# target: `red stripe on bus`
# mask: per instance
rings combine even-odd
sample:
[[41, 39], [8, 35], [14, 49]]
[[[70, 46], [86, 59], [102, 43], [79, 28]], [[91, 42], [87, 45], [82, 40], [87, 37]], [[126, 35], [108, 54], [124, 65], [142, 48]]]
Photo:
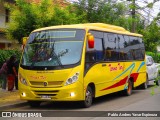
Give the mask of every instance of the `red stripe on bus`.
[[[126, 84], [126, 82], [128, 78], [128, 76], [126, 77], [113, 85], [108, 87], [101, 90], [99, 91], [102, 91], [114, 88], [122, 85]], [[138, 77], [139, 73], [134, 73], [129, 76], [132, 77], [133, 77], [135, 83]]]

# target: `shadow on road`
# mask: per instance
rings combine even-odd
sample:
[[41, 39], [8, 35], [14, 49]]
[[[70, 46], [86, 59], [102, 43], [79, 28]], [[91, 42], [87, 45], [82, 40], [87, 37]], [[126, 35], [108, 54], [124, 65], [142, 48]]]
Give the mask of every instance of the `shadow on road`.
[[[40, 105], [41, 106], [35, 109], [47, 110], [45, 109], [50, 110], [76, 110], [76, 109], [78, 110], [85, 109], [84, 107], [83, 109], [80, 102], [44, 102]], [[94, 106], [105, 103], [105, 102], [109, 102], [117, 99], [121, 99], [123, 97], [128, 97], [126, 96], [121, 92], [117, 92], [115, 93], [110, 94], [100, 97], [99, 97], [93, 100], [93, 106]], [[132, 91], [133, 96], [135, 94], [136, 94], [140, 93], [142, 89], [138, 88], [136, 88], [136, 89]], [[152, 84], [148, 86], [147, 90], [152, 88], [154, 85], [153, 86]]]

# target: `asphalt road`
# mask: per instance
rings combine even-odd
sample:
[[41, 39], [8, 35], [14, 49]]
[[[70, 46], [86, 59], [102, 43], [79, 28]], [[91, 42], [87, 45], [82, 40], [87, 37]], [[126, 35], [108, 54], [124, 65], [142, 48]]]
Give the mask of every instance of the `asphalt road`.
[[[107, 117], [104, 115], [111, 111], [136, 111], [134, 112], [141, 111], [154, 111], [159, 111], [160, 113], [160, 87], [154, 88], [153, 84], [152, 86], [151, 84], [148, 89], [144, 90], [138, 89], [134, 90], [131, 96], [125, 96], [120, 93], [120, 92], [108, 95], [95, 99], [93, 105], [89, 108], [82, 108], [80, 107], [78, 102], [47, 102], [43, 103], [40, 107], [36, 108], [32, 108], [29, 106], [24, 106], [16, 108], [8, 109], [7, 111], [24, 111], [28, 112], [32, 111], [37, 112], [44, 112], [49, 111], [48, 115], [53, 117], [55, 115], [54, 120], [57, 119], [57, 120], [64, 119], [71, 120], [79, 119], [92, 120], [103, 119], [107, 120], [110, 119], [115, 120], [113, 119], [123, 120], [125, 119], [126, 120], [130, 118], [130, 117]], [[147, 120], [145, 119], [152, 120], [159, 120], [160, 118], [156, 117], [147, 117], [149, 118], [142, 116], [144, 117], [131, 117], [131, 118], [130, 120]], [[61, 113], [62, 111], [68, 112], [72, 111], [69, 116], [66, 116]], [[73, 116], [77, 113], [81, 113], [81, 114], [75, 118], [75, 117], [72, 117], [72, 113], [73, 115]], [[16, 118], [10, 118], [8, 119], [17, 120], [17, 118]], [[89, 113], [90, 115], [86, 117], [85, 114]], [[46, 118], [49, 119], [53, 119], [50, 117]], [[88, 112], [92, 111], [91, 113]], [[44, 116], [43, 119], [45, 119]], [[97, 111], [99, 112], [94, 112]], [[41, 119], [43, 118], [38, 118]], [[96, 115], [97, 113], [97, 117]]]

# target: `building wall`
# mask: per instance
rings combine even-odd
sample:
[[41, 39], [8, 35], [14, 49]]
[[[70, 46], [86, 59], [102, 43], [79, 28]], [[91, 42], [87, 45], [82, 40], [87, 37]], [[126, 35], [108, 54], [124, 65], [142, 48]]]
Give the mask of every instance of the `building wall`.
[[5, 17], [6, 13], [5, 15], [5, 9], [3, 4], [0, 0], [0, 49], [6, 49], [9, 43], [8, 44], [8, 40], [6, 40], [4, 33], [4, 31], [3, 31], [6, 27]]
[[2, 2], [0, 2], [0, 28], [6, 28], [6, 24], [5, 19], [6, 18], [5, 9]]
[[[20, 46], [20, 45], [16, 43], [16, 42], [12, 40], [8, 40], [5, 34], [5, 29], [7, 28], [6, 15], [7, 15], [6, 12], [6, 8], [4, 6], [4, 2], [3, 2], [0, 0], [0, 49], [11, 49], [16, 48], [17, 49], [18, 48], [19, 50]], [[5, 2], [14, 3], [14, 0], [5, 0]]]

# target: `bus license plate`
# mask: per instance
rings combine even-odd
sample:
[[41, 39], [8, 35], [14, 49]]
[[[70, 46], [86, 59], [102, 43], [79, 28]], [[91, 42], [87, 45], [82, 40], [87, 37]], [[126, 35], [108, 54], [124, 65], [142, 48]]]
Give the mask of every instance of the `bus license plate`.
[[41, 99], [51, 99], [51, 97], [49, 96], [44, 96], [46, 95], [42, 96], [41, 95]]

